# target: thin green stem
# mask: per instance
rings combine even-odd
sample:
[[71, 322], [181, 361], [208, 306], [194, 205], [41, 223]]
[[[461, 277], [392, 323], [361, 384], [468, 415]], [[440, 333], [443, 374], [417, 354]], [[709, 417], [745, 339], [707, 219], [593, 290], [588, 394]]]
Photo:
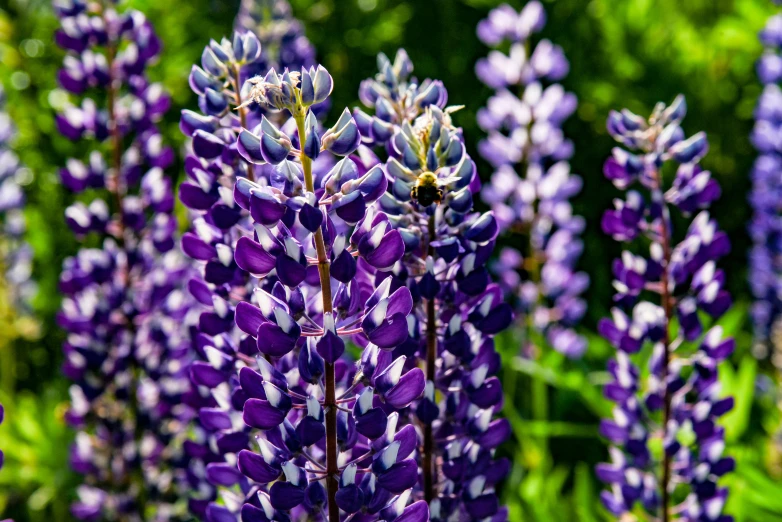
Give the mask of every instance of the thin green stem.
[[[337, 443], [337, 410], [335, 372], [335, 367], [333, 363], [325, 363], [325, 389], [324, 406], [326, 413], [326, 463], [329, 522], [339, 522], [339, 508], [336, 502], [336, 495], [338, 488], [338, 481], [337, 477], [339, 473]], [[333, 312], [329, 263], [322, 231], [320, 227], [313, 236], [316, 248], [324, 314]], [[306, 190], [315, 193], [311, 159], [302, 152], [300, 156], [304, 177]], [[306, 109], [298, 103], [293, 113], [302, 147], [306, 135], [305, 128]]]
[[[120, 94], [120, 81], [115, 74], [115, 62], [118, 44], [117, 35], [110, 35], [106, 48], [107, 67], [109, 76], [107, 91], [107, 108], [108, 128], [110, 135], [110, 157], [113, 181], [107, 188], [114, 198], [116, 208], [118, 229], [116, 236], [120, 249], [125, 252], [125, 257], [121, 281], [128, 293], [131, 286], [131, 257], [128, 252], [127, 229], [124, 219], [123, 202], [128, 190], [127, 184], [122, 174], [123, 138], [117, 116], [117, 104]], [[139, 443], [143, 435], [143, 430], [138, 421], [137, 385], [139, 377], [137, 367], [131, 369], [132, 376], [130, 386], [128, 410], [133, 419], [135, 441]], [[144, 480], [141, 468], [129, 472], [127, 480], [132, 484], [125, 484], [131, 492], [134, 478], [138, 487], [136, 499], [136, 510], [142, 520], [145, 520], [146, 500], [146, 491], [143, 486]], [[125, 314], [125, 323], [132, 340], [135, 340], [136, 329], [133, 317]], [[105, 18], [105, 4], [102, 8], [102, 15], [107, 27], [111, 26]], [[115, 478], [110, 470], [109, 481], [114, 486]], [[126, 520], [125, 516], [120, 515], [120, 520]], [[133, 243], [129, 248], [134, 248]]]
[[[532, 417], [539, 422], [548, 420], [549, 411], [548, 386], [544, 378], [535, 376], [531, 382], [532, 410]], [[543, 355], [544, 343], [542, 337], [538, 335], [534, 322], [534, 311], [540, 301], [540, 295], [532, 306], [532, 310], [525, 316], [525, 341], [536, 343], [535, 357], [539, 362]], [[539, 287], [541, 280], [539, 254], [533, 243], [532, 233], [527, 236], [529, 246], [528, 253], [525, 259], [525, 267], [529, 280]], [[548, 437], [542, 433], [539, 438], [541, 454], [548, 455]]]

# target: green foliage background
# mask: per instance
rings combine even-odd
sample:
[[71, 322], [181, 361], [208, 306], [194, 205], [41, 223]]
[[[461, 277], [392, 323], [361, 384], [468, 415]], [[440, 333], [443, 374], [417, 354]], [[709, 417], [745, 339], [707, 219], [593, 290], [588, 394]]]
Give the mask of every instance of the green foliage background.
[[[515, 521], [594, 521], [608, 518], [597, 501], [600, 487], [593, 475], [594, 464], [605, 458], [606, 448], [597, 435], [597, 420], [610, 410], [599, 391], [610, 350], [593, 332], [597, 319], [607, 314], [611, 301], [610, 262], [619, 248], [599, 231], [599, 218], [616, 193], [602, 177], [602, 163], [613, 145], [603, 126], [609, 109], [625, 107], [645, 115], [657, 101], [669, 101], [679, 92], [686, 94], [690, 110], [683, 126], [688, 134], [705, 129], [712, 147], [704, 162], [723, 186], [723, 196], [713, 211], [733, 241], [733, 252], [723, 264], [737, 305], [722, 321], [727, 331], [737, 336], [738, 352], [722, 369], [723, 390], [736, 396], [736, 409], [726, 419], [730, 451], [738, 460], [737, 472], [725, 481], [733, 490], [728, 510], [741, 522], [782, 520], [782, 470], [772, 438], [779, 424], [775, 372], [750, 356], [746, 270], [749, 171], [754, 155], [748, 140], [753, 108], [760, 91], [753, 67], [762, 50], [755, 35], [775, 9], [769, 0], [543, 0], [550, 20], [543, 34], [564, 48], [572, 67], [564, 85], [578, 96], [581, 105], [565, 127], [576, 146], [572, 169], [584, 176], [585, 188], [574, 204], [589, 221], [583, 267], [590, 275], [589, 312], [583, 327], [591, 346], [584, 360], [572, 363], [551, 352], [534, 362], [517, 358], [521, 334], [512, 331], [500, 339], [507, 413], [514, 427], [515, 439], [501, 450], [514, 460], [514, 469], [501, 494]], [[72, 436], [62, 421], [69, 386], [59, 374], [63, 336], [53, 320], [59, 304], [57, 277], [63, 259], [77, 248], [61, 217], [69, 196], [57, 184], [57, 168], [79, 148], [55, 133], [53, 111], [64, 99], [53, 78], [63, 55], [54, 45], [52, 35], [57, 24], [47, 0], [0, 0], [0, 79], [8, 92], [10, 112], [19, 126], [18, 152], [35, 176], [28, 189], [29, 240], [37, 253], [34, 270], [41, 290], [33, 306], [40, 322], [40, 335], [17, 335], [15, 320], [0, 323], [0, 402], [7, 406], [6, 422], [0, 429], [0, 447], [6, 452], [6, 466], [0, 473], [0, 517], [19, 521], [68, 520], [68, 507], [78, 480], [68, 469], [67, 448]], [[335, 78], [334, 106], [356, 106], [358, 82], [375, 72], [375, 54], [406, 47], [420, 77], [442, 78], [449, 91], [450, 103], [467, 106], [457, 117], [472, 154], [481, 135], [473, 117], [491, 93], [474, 76], [473, 63], [488, 51], [475, 37], [474, 25], [499, 1], [493, 0], [292, 0], [294, 11], [303, 22], [321, 60]], [[174, 106], [163, 128], [168, 142], [181, 148], [184, 140], [177, 127], [179, 108], [196, 106], [186, 81], [192, 63], [196, 62], [207, 40], [229, 33], [239, 0], [192, 0], [174, 3], [145, 0], [124, 0], [147, 13], [165, 43], [163, 58], [152, 74], [171, 90]], [[486, 180], [492, 172], [481, 163], [481, 176]], [[181, 179], [180, 169], [171, 169], [170, 175]]]

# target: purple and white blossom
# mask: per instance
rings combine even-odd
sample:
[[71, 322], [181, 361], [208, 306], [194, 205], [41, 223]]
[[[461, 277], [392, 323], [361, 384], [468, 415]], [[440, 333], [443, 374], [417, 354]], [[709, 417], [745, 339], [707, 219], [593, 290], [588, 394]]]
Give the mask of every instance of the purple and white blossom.
[[[749, 225], [749, 232], [753, 242], [749, 257], [749, 282], [754, 300], [751, 312], [754, 325], [755, 344], [753, 349], [757, 356], [764, 358], [779, 351], [782, 347], [779, 343], [782, 330], [780, 319], [782, 312], [782, 258], [780, 254], [782, 246], [782, 224], [779, 201], [782, 196], [782, 180], [779, 175], [782, 165], [782, 141], [778, 139], [782, 109], [782, 91], [779, 86], [782, 79], [782, 15], [778, 14], [770, 18], [760, 34], [760, 39], [766, 50], [757, 65], [758, 76], [764, 87], [755, 109], [755, 125], [750, 138], [759, 155], [756, 159], [751, 173], [752, 185], [749, 201], [753, 209], [752, 220]], [[782, 361], [777, 360], [779, 356], [772, 356], [772, 363], [782, 368]]]
[[583, 218], [574, 214], [570, 199], [581, 191], [582, 179], [571, 172], [568, 161], [573, 153], [573, 143], [563, 134], [562, 123], [575, 111], [577, 100], [558, 83], [568, 72], [569, 66], [561, 48], [544, 39], [533, 46], [533, 36], [544, 28], [546, 17], [542, 4], [532, 0], [519, 12], [504, 4], [494, 9], [478, 25], [477, 32], [480, 39], [489, 46], [510, 45], [508, 55], [496, 49], [476, 63], [476, 73], [481, 81], [497, 91], [478, 113], [478, 123], [488, 136], [478, 144], [480, 153], [495, 169], [489, 184], [482, 188], [482, 198], [493, 210], [500, 229], [511, 240], [491, 266], [507, 296], [513, 301], [524, 328], [528, 331], [523, 352], [531, 355], [543, 347], [533, 345], [535, 338], [542, 335], [549, 346], [571, 358], [579, 358], [586, 350], [586, 340], [573, 329], [585, 312], [587, 306], [581, 296], [589, 283], [587, 275], [575, 268], [584, 248], [580, 236], [585, 224]]
[[[602, 494], [603, 503], [617, 518], [634, 511], [637, 505], [658, 520], [709, 521], [726, 522], [733, 519], [722, 513], [728, 490], [719, 486], [718, 479], [735, 467], [733, 459], [724, 455], [724, 428], [716, 421], [733, 406], [733, 399], [721, 394], [717, 366], [733, 352], [734, 340], [723, 336], [722, 327], [713, 323], [729, 308], [732, 299], [724, 288], [725, 274], [715, 263], [729, 251], [729, 240], [706, 210], [721, 193], [717, 181], [698, 164], [709, 148], [704, 132], [686, 138], [680, 124], [687, 110], [681, 95], [669, 106], [659, 103], [648, 120], [625, 110], [609, 114], [607, 131], [624, 146], [615, 148], [604, 166], [604, 174], [618, 188], [626, 192], [602, 218], [602, 230], [629, 248], [613, 264], [615, 295], [612, 317], [601, 320], [598, 330], [617, 349], [617, 356], [607, 366], [612, 377], [603, 394], [615, 403], [613, 418], [602, 421], [601, 432], [611, 443], [611, 462], [597, 466], [598, 476], [610, 486]], [[686, 231], [679, 233], [672, 229], [671, 211], [675, 209], [690, 222]], [[667, 165], [677, 170], [670, 186], [665, 186], [662, 171]]]
[[[234, 259], [238, 267], [256, 278], [251, 295], [235, 307], [235, 323], [248, 337], [254, 359], [245, 360], [232, 399], [241, 408], [243, 423], [251, 428], [252, 447], [238, 453], [238, 463], [249, 492], [241, 509], [242, 520], [296, 519], [336, 521], [361, 515], [361, 520], [426, 519], [425, 505], [407, 504], [419, 470], [413, 455], [418, 445], [414, 426], [401, 423], [400, 413], [424, 393], [424, 374], [420, 369], [407, 367], [404, 358], [393, 359], [392, 353], [408, 336], [408, 318], [414, 302], [408, 289], [375, 280], [374, 273], [389, 271], [405, 252], [402, 237], [389, 223], [389, 218], [371, 205], [386, 193], [387, 180], [379, 166], [367, 169], [349, 157], [360, 145], [361, 135], [351, 113], [345, 109], [332, 127], [322, 129], [311, 107], [326, 102], [334, 83], [326, 69], [321, 66], [296, 71], [270, 72], [247, 81], [246, 106], [258, 105], [289, 114], [294, 127], [278, 126], [265, 116], [253, 127], [241, 129], [237, 149], [245, 161], [272, 169], [268, 179], [238, 178], [234, 185], [234, 202], [250, 215], [252, 229], [236, 242]], [[352, 366], [345, 359], [346, 340], [363, 347], [361, 358]], [[342, 157], [325, 172], [318, 174], [313, 164], [325, 157]]]
[[[416, 447], [414, 430], [399, 424], [394, 409], [404, 409], [423, 392], [423, 373], [392, 366], [389, 351], [406, 337], [411, 297], [386, 285], [376, 288], [359, 264], [385, 271], [402, 255], [404, 243], [380, 213], [366, 214], [366, 207], [386, 191], [381, 171], [361, 172], [352, 159], [333, 160], [353, 153], [361, 137], [350, 113], [344, 112], [331, 129], [323, 129], [312, 107], [323, 105], [332, 91], [332, 78], [323, 67], [268, 72], [245, 83], [242, 79], [262, 61], [264, 45], [246, 44], [252, 33], [242, 33], [229, 42], [211, 43], [190, 82], [203, 99], [225, 99], [214, 112], [202, 101], [202, 114], [183, 112], [182, 129], [193, 138], [188, 176], [179, 197], [194, 211], [194, 229], [182, 243], [187, 254], [203, 262], [203, 275], [190, 281], [191, 292], [209, 309], [201, 315], [197, 347], [204, 360], [193, 364], [190, 375], [200, 391], [191, 398], [198, 407], [203, 440], [188, 443], [189, 453], [204, 465], [190, 471], [195, 483], [212, 485], [201, 500], [191, 501], [191, 509], [208, 520], [336, 519], [362, 511], [371, 520], [393, 503], [401, 514], [421, 510], [404, 495], [415, 481], [417, 466], [409, 457]], [[345, 362], [346, 339], [365, 347], [358, 369]], [[238, 38], [245, 52], [236, 54]]]
[[[446, 107], [447, 93], [441, 82], [430, 80], [419, 82], [412, 76], [413, 64], [402, 49], [392, 62], [382, 53], [378, 58], [379, 74], [361, 83], [360, 97], [365, 104], [375, 109], [372, 117], [357, 109], [354, 113], [365, 147], [383, 145], [387, 160], [371, 169], [383, 169], [389, 190], [378, 200], [378, 207], [388, 215], [390, 225], [399, 232], [404, 242], [404, 255], [389, 271], [376, 273], [375, 278], [393, 288], [408, 289], [413, 300], [412, 314], [407, 319], [407, 338], [393, 351], [394, 365], [427, 369], [424, 396], [413, 404], [406, 418], [422, 432], [419, 462], [422, 477], [412, 493], [428, 502], [431, 520], [504, 520], [508, 513], [500, 507], [494, 488], [507, 472], [510, 463], [505, 459], [494, 460], [494, 449], [511, 435], [507, 420], [493, 418], [501, 410], [503, 399], [497, 374], [500, 359], [494, 349], [493, 336], [511, 323], [512, 313], [497, 286], [491, 283], [486, 266], [499, 228], [492, 213], [479, 214], [472, 211], [473, 196], [479, 185], [475, 164], [466, 153], [461, 130], [453, 124], [452, 117], [459, 107]], [[371, 165], [379, 161], [371, 150], [361, 149], [357, 155], [363, 163]]]
[[81, 140], [93, 150], [83, 159], [69, 159], [59, 173], [64, 186], [81, 197], [66, 209], [66, 222], [84, 246], [64, 263], [59, 285], [64, 297], [57, 321], [66, 332], [64, 372], [73, 382], [67, 421], [78, 430], [71, 452], [71, 466], [85, 477], [71, 510], [81, 520], [185, 520], [183, 437], [194, 412], [181, 400], [190, 390], [187, 370], [192, 353], [188, 324], [192, 323], [192, 299], [178, 283], [187, 278], [191, 268], [178, 251], [172, 182], [163, 172], [174, 159], [173, 151], [164, 145], [156, 125], [169, 107], [169, 98], [160, 85], [148, 82], [144, 70], [160, 53], [160, 43], [145, 16], [137, 11], [118, 12], [111, 2], [91, 3], [75, 0], [53, 4], [62, 24], [54, 39], [68, 52], [57, 79], [70, 96], [71, 101], [56, 118], [58, 130], [71, 141]]
[[[187, 179], [180, 187], [180, 199], [190, 210], [192, 228], [183, 236], [182, 249], [195, 263], [198, 272], [188, 283], [189, 291], [203, 308], [196, 326], [195, 347], [198, 355], [189, 372], [196, 389], [187, 400], [200, 413], [196, 436], [185, 445], [191, 461], [188, 475], [192, 492], [190, 508], [194, 515], [207, 520], [238, 520], [245, 499], [259, 497], [236, 467], [238, 453], [251, 448], [250, 429], [242, 420], [242, 403], [230, 399], [237, 389], [241, 390], [237, 371], [251, 362], [257, 353], [256, 341], [234, 320], [240, 305], [250, 301], [259, 282], [257, 277], [234, 260], [234, 250], [253, 234], [254, 209], [243, 209], [234, 199], [234, 189], [238, 179], [267, 186], [274, 175], [271, 165], [256, 165], [241, 158], [239, 136], [244, 126], [252, 127], [264, 121], [288, 130], [296, 123], [280, 111], [270, 111], [256, 104], [245, 104], [249, 87], [242, 88], [247, 79], [283, 63], [297, 68], [312, 62], [312, 50], [285, 2], [244, 3], [236, 22], [237, 29], [231, 40], [211, 41], [202, 54], [201, 66], [193, 66], [189, 84], [199, 97], [199, 111], [183, 110], [179, 128], [191, 139], [191, 151], [185, 161]], [[315, 164], [318, 173], [333, 163], [327, 154]], [[272, 18], [258, 18], [264, 12], [271, 12]]]
[[[30, 300], [36, 291], [36, 284], [30, 279], [32, 268], [32, 249], [24, 240], [26, 224], [23, 212], [25, 197], [21, 182], [27, 181], [28, 170], [24, 168], [12, 148], [12, 143], [15, 137], [16, 130], [10, 116], [6, 111], [5, 93], [0, 85], [0, 264], [5, 272], [0, 275], [0, 289], [4, 293], [3, 297], [19, 317], [30, 315]], [[4, 455], [0, 448], [0, 469], [4, 465]], [[0, 425], [4, 417], [4, 409], [0, 403]], [[16, 332], [10, 331], [7, 336], [23, 335], [23, 331]], [[13, 322], [19, 324], [18, 317], [12, 317]], [[12, 329], [15, 325], [7, 324], [5, 328]]]
[[18, 312], [29, 313], [30, 306], [29, 302], [36, 291], [36, 285], [31, 279], [33, 249], [24, 241], [26, 226], [23, 210], [25, 203], [25, 196], [22, 184], [30, 182], [30, 171], [22, 165], [12, 146], [16, 131], [10, 116], [5, 109], [5, 93], [0, 85], [0, 238], [0, 262], [5, 272], [2, 276], [8, 303]]

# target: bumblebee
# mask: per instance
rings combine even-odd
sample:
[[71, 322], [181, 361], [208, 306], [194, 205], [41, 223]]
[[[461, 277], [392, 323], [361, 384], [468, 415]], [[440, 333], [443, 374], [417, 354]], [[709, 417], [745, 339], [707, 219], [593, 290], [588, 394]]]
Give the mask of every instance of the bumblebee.
[[443, 196], [443, 191], [438, 186], [438, 178], [434, 173], [426, 171], [419, 175], [414, 186], [411, 191], [411, 198], [423, 207], [428, 207], [434, 203], [439, 204]]

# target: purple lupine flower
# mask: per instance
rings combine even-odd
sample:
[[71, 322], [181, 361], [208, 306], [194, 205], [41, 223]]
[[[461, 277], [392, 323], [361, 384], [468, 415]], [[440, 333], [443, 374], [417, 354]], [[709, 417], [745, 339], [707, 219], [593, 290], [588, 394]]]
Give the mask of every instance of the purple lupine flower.
[[782, 309], [782, 259], [779, 254], [782, 237], [782, 223], [779, 218], [779, 199], [782, 195], [782, 186], [778, 174], [782, 166], [782, 144], [777, 137], [780, 128], [779, 117], [782, 112], [782, 92], [779, 85], [782, 76], [780, 52], [782, 45], [782, 14], [770, 18], [760, 34], [760, 39], [766, 49], [757, 66], [758, 75], [764, 87], [755, 110], [755, 125], [751, 135], [751, 141], [759, 153], [752, 170], [752, 188], [749, 198], [754, 213], [748, 230], [754, 244], [749, 255], [749, 281], [754, 301], [751, 311], [754, 327], [755, 344], [753, 349], [757, 356], [765, 357], [776, 352], [781, 347], [778, 342], [782, 324], [779, 320]]
[[[335, 521], [360, 515], [362, 520], [392, 520], [405, 514], [411, 520], [426, 520], [428, 511], [408, 502], [419, 471], [414, 455], [418, 442], [414, 426], [401, 416], [424, 392], [424, 373], [391, 354], [408, 338], [408, 318], [414, 303], [408, 287], [393, 288], [389, 279], [378, 281], [373, 274], [391, 269], [405, 253], [402, 236], [372, 204], [386, 193], [387, 179], [378, 165], [366, 170], [349, 157], [360, 146], [359, 128], [347, 108], [329, 129], [320, 126], [311, 107], [326, 102], [334, 83], [326, 69], [319, 66], [279, 73], [272, 69], [263, 77], [250, 78], [246, 105], [256, 104], [288, 113], [295, 127], [279, 126], [265, 117], [255, 127], [241, 129], [238, 150], [245, 161], [273, 169], [267, 180], [237, 179], [234, 188], [235, 203], [250, 214], [252, 228], [237, 241], [234, 256], [237, 265], [257, 278], [250, 297], [236, 305], [235, 323], [249, 338], [257, 362], [249, 361], [238, 373], [242, 418], [254, 439], [251, 449], [239, 452], [238, 463], [251, 491], [241, 509], [242, 520], [300, 518]], [[349, 366], [344, 357], [347, 339], [364, 349], [356, 366]], [[331, 156], [343, 157], [319, 176], [313, 162]], [[383, 513], [391, 504], [400, 511], [391, 515]]]
[[[203, 307], [196, 329], [196, 348], [198, 359], [189, 370], [196, 389], [188, 398], [190, 404], [199, 411], [199, 425], [195, 427], [196, 437], [188, 442], [187, 450], [191, 460], [189, 478], [192, 492], [190, 511], [199, 518], [211, 520], [238, 520], [245, 499], [258, 505], [257, 489], [251, 489], [248, 481], [236, 467], [237, 455], [251, 449], [250, 429], [243, 421], [243, 397], [237, 371], [248, 364], [253, 365], [253, 355], [258, 353], [255, 337], [258, 328], [249, 329], [244, 322], [248, 316], [242, 306], [249, 304], [259, 283], [256, 275], [268, 257], [241, 256], [235, 260], [234, 250], [247, 251], [255, 220], [268, 226], [282, 218], [285, 206], [263, 205], [261, 192], [244, 208], [233, 199], [237, 180], [256, 183], [266, 189], [275, 174], [271, 165], [256, 165], [243, 159], [239, 152], [254, 146], [239, 139], [243, 127], [253, 128], [260, 123], [289, 132], [295, 122], [279, 111], [270, 111], [256, 104], [245, 105], [248, 88], [241, 89], [247, 79], [282, 64], [298, 68], [311, 63], [313, 52], [297, 21], [290, 17], [290, 8], [283, 2], [244, 3], [236, 22], [237, 29], [231, 41], [210, 42], [202, 55], [201, 66], [193, 66], [190, 78], [191, 87], [199, 96], [199, 112], [183, 110], [180, 129], [192, 139], [191, 152], [184, 163], [188, 179], [180, 186], [180, 199], [191, 211], [192, 227], [183, 237], [182, 246], [185, 253], [196, 261], [199, 273], [188, 282], [189, 291]], [[304, 307], [302, 292], [293, 292], [294, 308], [263, 328], [274, 336], [274, 350], [282, 351], [290, 344], [291, 336], [275, 327], [293, 314], [298, 319]], [[294, 280], [307, 271], [307, 266], [280, 259]], [[314, 164], [317, 177], [331, 165], [331, 157], [324, 155]], [[262, 289], [272, 291], [275, 282], [269, 278]]]
[[[85, 520], [183, 519], [186, 506], [183, 439], [194, 412], [182, 402], [190, 388], [187, 369], [192, 355], [188, 326], [193, 322], [192, 300], [181, 285], [191, 270], [178, 251], [171, 181], [163, 171], [173, 160], [173, 151], [164, 145], [156, 125], [168, 108], [169, 98], [160, 85], [147, 81], [144, 68], [160, 53], [160, 43], [143, 14], [137, 11], [117, 12], [113, 6], [73, 1], [54, 3], [62, 24], [54, 39], [68, 52], [58, 78], [62, 87], [81, 102], [68, 106], [56, 117], [59, 130], [72, 141], [83, 140], [93, 149], [86, 161], [70, 158], [60, 172], [63, 185], [75, 194], [91, 188], [92, 199], [73, 203], [66, 211], [66, 221], [78, 239], [99, 246], [85, 247], [64, 262], [59, 286], [65, 297], [57, 321], [66, 331], [64, 374], [72, 380], [71, 405], [66, 418], [78, 431], [70, 456], [73, 468], [85, 476], [85, 484], [78, 489], [78, 501], [72, 505], [73, 516]], [[110, 153], [105, 156], [99, 151], [104, 141]]]
[[[5, 294], [3, 298], [12, 306], [14, 311], [20, 317], [12, 317], [13, 322], [22, 325], [18, 318], [31, 315], [30, 300], [36, 291], [36, 286], [30, 277], [32, 269], [32, 249], [24, 240], [26, 225], [23, 213], [25, 197], [21, 182], [29, 182], [29, 170], [23, 167], [12, 148], [12, 144], [16, 131], [10, 116], [5, 109], [6, 101], [4, 91], [0, 85], [0, 263], [6, 271], [0, 275], [0, 286]], [[24, 331], [9, 324], [4, 326], [8, 331], [8, 336], [23, 335]], [[4, 409], [0, 403], [0, 425], [4, 418]], [[0, 470], [4, 462], [4, 454], [0, 448]]]
[[392, 64], [382, 53], [378, 59], [379, 75], [362, 83], [359, 97], [376, 112], [371, 117], [357, 109], [354, 113], [365, 146], [384, 145], [387, 160], [380, 166], [370, 166], [380, 161], [370, 151], [360, 150], [358, 156], [370, 169], [382, 168], [388, 181], [388, 190], [377, 203], [404, 241], [404, 257], [388, 271], [378, 271], [374, 277], [393, 288], [408, 288], [413, 298], [413, 313], [408, 317], [406, 338], [393, 352], [395, 366], [427, 368], [424, 395], [407, 412], [407, 422], [423, 424], [423, 442], [420, 460], [422, 480], [412, 494], [429, 504], [430, 520], [481, 519], [504, 520], [508, 514], [500, 508], [494, 487], [508, 470], [508, 460], [494, 460], [494, 449], [511, 434], [507, 420], [493, 418], [503, 405], [498, 378], [499, 359], [494, 349], [493, 336], [509, 325], [513, 317], [509, 305], [502, 302], [500, 288], [490, 283], [486, 263], [492, 251], [498, 228], [493, 213], [479, 214], [472, 212], [473, 194], [479, 184], [474, 163], [465, 151], [461, 130], [453, 125], [452, 115], [458, 107], [445, 107], [448, 96], [441, 82], [429, 80], [419, 83], [411, 77], [413, 66], [405, 51], [400, 50]]
[[24, 314], [30, 314], [30, 300], [36, 292], [36, 284], [31, 280], [32, 262], [32, 249], [23, 239], [26, 227], [23, 211], [25, 197], [22, 183], [29, 183], [30, 171], [22, 165], [11, 147], [16, 132], [12, 121], [5, 109], [5, 93], [0, 85], [0, 237], [0, 259], [5, 271], [3, 275], [8, 302], [13, 305], [15, 310]]
[[191, 138], [191, 150], [185, 161], [186, 180], [179, 187], [179, 198], [190, 211], [192, 227], [182, 238], [182, 251], [194, 260], [198, 271], [188, 283], [189, 293], [204, 307], [196, 326], [195, 347], [198, 357], [189, 370], [195, 390], [188, 398], [189, 404], [198, 411], [199, 422], [195, 429], [196, 437], [187, 442], [186, 451], [190, 458], [189, 477], [192, 494], [189, 507], [192, 514], [204, 520], [221, 520], [232, 513], [229, 506], [236, 506], [236, 514], [245, 498], [225, 499], [225, 506], [216, 505], [218, 489], [246, 483], [234, 465], [238, 452], [249, 447], [249, 437], [241, 420], [241, 406], [237, 409], [231, 399], [233, 389], [238, 386], [234, 368], [241, 357], [251, 358], [247, 339], [237, 330], [234, 320], [236, 303], [250, 295], [249, 276], [234, 260], [235, 243], [249, 228], [248, 217], [233, 201], [232, 188], [239, 176], [254, 179], [262, 174], [250, 164], [242, 161], [237, 151], [237, 139], [243, 120], [254, 119], [254, 115], [243, 109], [235, 110], [241, 103], [241, 84], [248, 74], [243, 70], [261, 56], [261, 44], [253, 32], [236, 32], [231, 41], [211, 42], [202, 53], [201, 66], [191, 68], [190, 87], [198, 94], [200, 112], [183, 110], [180, 122], [181, 131]]
[[[495, 169], [489, 184], [483, 187], [482, 198], [493, 210], [502, 232], [527, 245], [522, 248], [507, 245], [491, 266], [506, 294], [514, 303], [523, 327], [544, 336], [549, 346], [571, 358], [579, 358], [586, 349], [586, 340], [575, 332], [574, 327], [585, 313], [586, 305], [581, 295], [589, 283], [587, 275], [575, 269], [584, 248], [579, 236], [585, 227], [583, 218], [574, 214], [569, 199], [581, 191], [582, 179], [570, 171], [568, 160], [573, 155], [573, 146], [562, 131], [562, 123], [576, 110], [576, 98], [557, 83], [568, 72], [568, 63], [561, 48], [543, 39], [530, 51], [532, 36], [545, 26], [545, 11], [539, 2], [531, 1], [518, 13], [506, 4], [491, 11], [478, 25], [477, 32], [480, 39], [491, 47], [510, 41], [509, 56], [495, 49], [475, 64], [478, 78], [496, 91], [477, 115], [478, 123], [488, 135], [479, 145], [479, 152]], [[522, 352], [533, 354], [542, 347], [525, 346]]]
[[[635, 253], [626, 250], [614, 265], [616, 297], [611, 319], [602, 319], [598, 330], [618, 351], [608, 367], [612, 380], [604, 389], [605, 396], [616, 403], [612, 419], [603, 420], [600, 433], [612, 443], [610, 463], [598, 465], [598, 476], [611, 487], [601, 494], [605, 506], [618, 517], [641, 508], [661, 520], [728, 521], [733, 519], [722, 512], [728, 491], [717, 484], [720, 477], [734, 468], [734, 460], [724, 455], [724, 428], [718, 425], [718, 418], [732, 408], [733, 398], [721, 396], [716, 367], [732, 353], [735, 341], [723, 338], [722, 327], [713, 323], [730, 307], [731, 299], [724, 287], [725, 274], [715, 264], [729, 249], [728, 239], [705, 210], [721, 193], [717, 182], [698, 164], [709, 148], [703, 132], [686, 138], [680, 124], [687, 110], [683, 96], [678, 96], [670, 106], [659, 103], [648, 121], [626, 110], [609, 114], [608, 132], [625, 147], [616, 147], [604, 166], [606, 175], [621, 191], [635, 186], [603, 216], [603, 231], [629, 247], [635, 243]], [[675, 241], [670, 211], [674, 207], [691, 222], [682, 240]], [[662, 169], [668, 164], [677, 168], [671, 186], [663, 186]], [[649, 369], [645, 372], [639, 367], [643, 360]], [[678, 319], [678, 329], [671, 324]]]

